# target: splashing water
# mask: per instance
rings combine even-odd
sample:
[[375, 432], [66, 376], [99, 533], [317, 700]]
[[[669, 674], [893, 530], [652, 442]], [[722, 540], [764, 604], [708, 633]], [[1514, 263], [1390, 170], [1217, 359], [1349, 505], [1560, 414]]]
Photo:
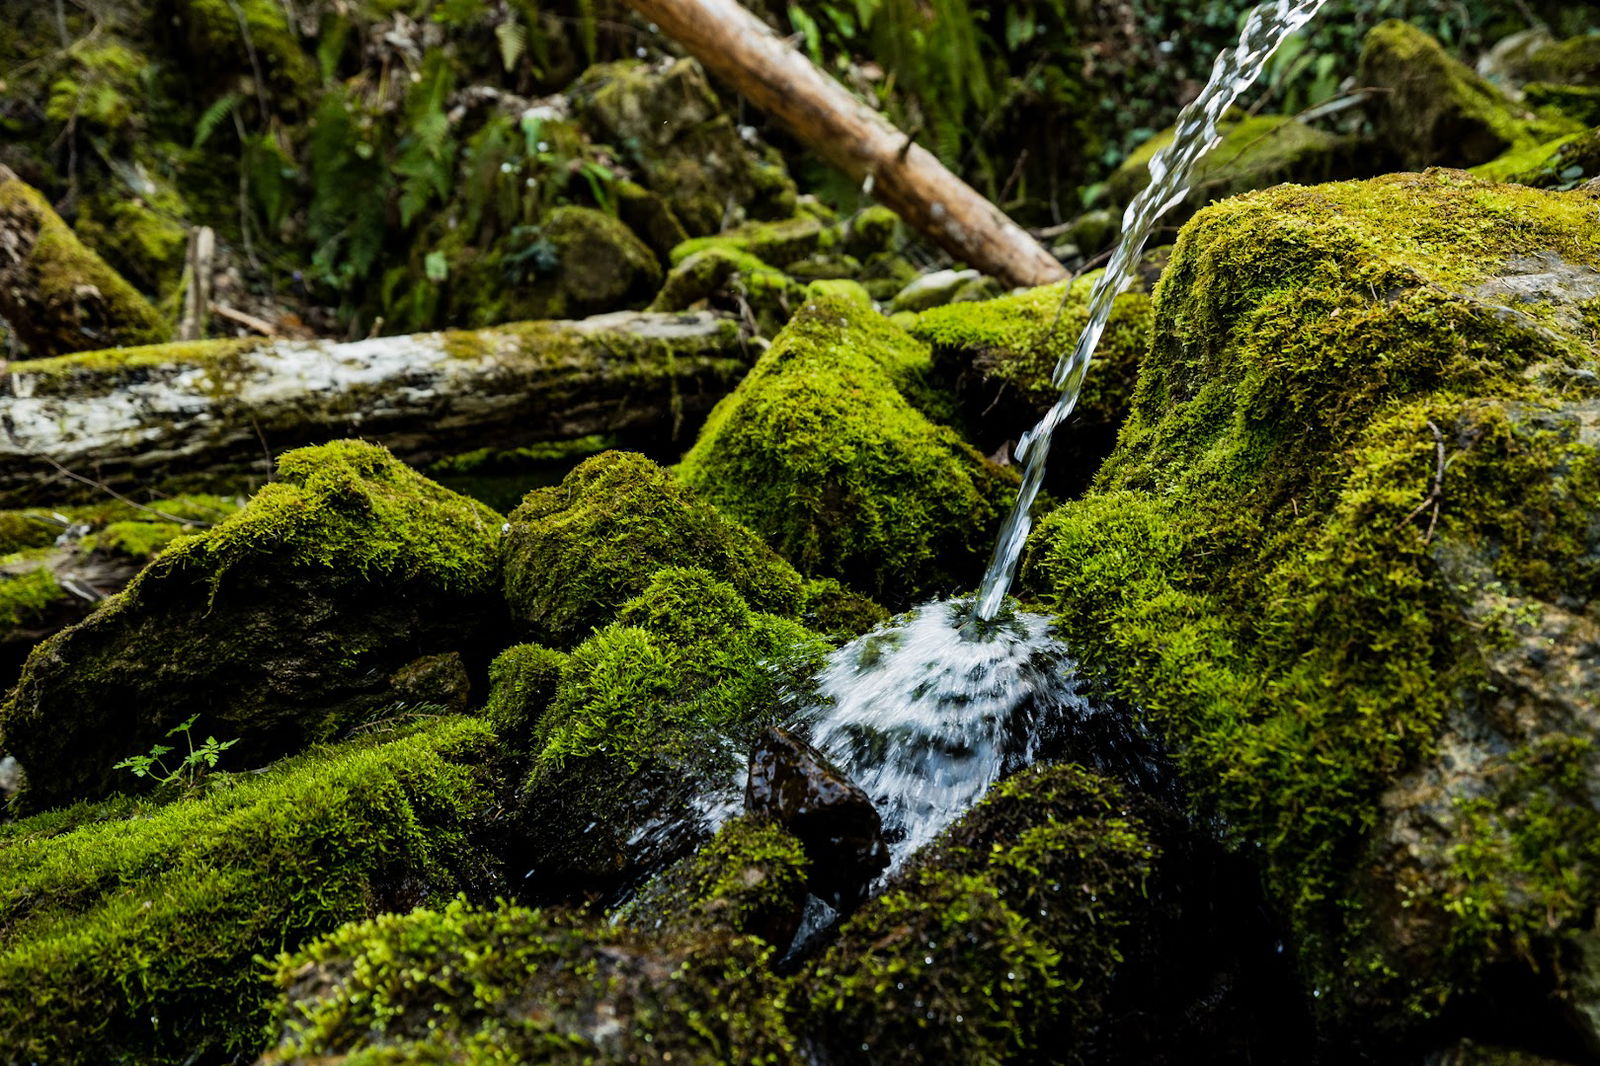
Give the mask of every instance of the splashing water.
[[1172, 142], [1158, 151], [1149, 163], [1151, 183], [1126, 207], [1121, 236], [1106, 269], [1090, 294], [1088, 320], [1072, 351], [1060, 358], [1051, 381], [1061, 391], [1058, 401], [1020, 441], [1015, 454], [1024, 464], [1022, 486], [1002, 528], [978, 595], [977, 617], [993, 620], [1008, 592], [1031, 526], [1030, 511], [1040, 489], [1054, 431], [1073, 411], [1095, 350], [1108, 323], [1115, 298], [1127, 288], [1156, 221], [1188, 194], [1195, 165], [1218, 141], [1217, 123], [1243, 92], [1256, 82], [1276, 47], [1314, 16], [1327, 0], [1276, 0], [1251, 11], [1236, 47], [1219, 53], [1206, 87], [1180, 112]]

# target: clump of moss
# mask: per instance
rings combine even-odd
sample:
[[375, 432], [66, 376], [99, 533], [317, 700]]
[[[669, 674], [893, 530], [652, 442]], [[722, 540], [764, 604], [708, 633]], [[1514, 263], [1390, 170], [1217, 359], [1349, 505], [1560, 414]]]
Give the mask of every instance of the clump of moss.
[[314, 60], [303, 48], [289, 21], [288, 10], [274, 0], [177, 0], [176, 24], [189, 38], [189, 54], [220, 69], [256, 73], [271, 80], [289, 101], [299, 100], [309, 103], [309, 92], [319, 81]]
[[652, 879], [619, 913], [624, 924], [651, 932], [687, 932], [719, 930], [757, 937], [780, 949], [787, 947], [799, 925], [807, 895], [806, 876], [809, 861], [800, 842], [766, 815], [745, 815], [727, 822], [710, 842]]
[[744, 768], [744, 748], [762, 727], [780, 720], [790, 694], [803, 692], [829, 647], [821, 638], [793, 621], [752, 610], [733, 587], [696, 568], [663, 568], [640, 595], [622, 606], [614, 621], [577, 648], [563, 668], [553, 702], [534, 726], [534, 760], [524, 801], [524, 818], [538, 870], [539, 890], [615, 894], [684, 851], [703, 831], [692, 805], [697, 796], [733, 788]]
[[786, 274], [751, 255], [715, 243], [682, 259], [669, 272], [649, 310], [665, 312], [686, 310], [706, 302], [720, 306], [727, 303], [748, 308], [754, 315], [757, 330], [769, 335], [778, 331], [804, 299], [804, 287]]
[[[1455, 917], [1412, 909], [1407, 901], [1441, 871], [1382, 854], [1357, 862], [1385, 815], [1377, 799], [1406, 772], [1428, 767], [1445, 728], [1505, 732], [1509, 745], [1560, 727], [1562, 708], [1581, 704], [1555, 672], [1531, 685], [1492, 673], [1522, 618], [1550, 618], [1585, 600], [1596, 576], [1592, 513], [1580, 502], [1600, 490], [1600, 461], [1569, 388], [1595, 370], [1592, 340], [1562, 304], [1560, 276], [1592, 279], [1600, 265], [1591, 198], [1479, 182], [1455, 171], [1270, 191], [1208, 207], [1184, 231], [1156, 298], [1156, 328], [1128, 421], [1090, 496], [1050, 515], [1032, 538], [1024, 582], [1043, 595], [1084, 666], [1142, 709], [1175, 752], [1201, 800], [1240, 846], [1259, 849], [1273, 900], [1294, 919], [1302, 962], [1326, 1018], [1364, 1003], [1363, 1026], [1381, 1016], [1402, 1026], [1474, 992], [1485, 965], [1515, 959], [1522, 924], [1504, 912], [1461, 932], [1461, 948], [1410, 953], [1407, 945], [1456, 943]], [[1451, 761], [1446, 778], [1470, 789], [1471, 775]], [[1541, 644], [1540, 656], [1565, 655], [1555, 639]], [[1503, 706], [1489, 715], [1481, 700], [1492, 690]]]
[[775, 1064], [799, 1061], [785, 1021], [783, 994], [767, 968], [770, 949], [754, 939], [704, 935], [660, 938], [514, 906], [480, 910], [458, 900], [438, 909], [424, 909], [349, 926], [303, 950], [278, 959], [276, 981], [284, 997], [276, 1013], [280, 1036], [262, 1063], [347, 1062], [534, 1062], [576, 1066], [601, 1062], [657, 1061], [709, 1066], [732, 1062]]
[[57, 824], [29, 833], [30, 820], [9, 828], [0, 843], [0, 1037], [18, 1061], [172, 1064], [253, 1054], [259, 1047], [268, 990], [253, 959], [263, 952], [290, 950], [345, 923], [436, 894], [487, 888], [488, 859], [472, 842], [472, 825], [492, 803], [493, 787], [483, 770], [494, 738], [480, 723], [455, 718], [387, 743], [364, 741], [312, 752], [261, 775], [220, 778], [201, 796], [120, 818], [114, 809], [67, 831]]
[[[951, 304], [922, 312], [908, 328], [912, 335], [932, 345], [935, 377], [953, 392], [970, 438], [986, 451], [999, 448], [1042, 416], [1060, 397], [1051, 377], [1059, 360], [1073, 348], [1088, 318], [1088, 298], [1102, 272], [1097, 271], [1079, 278], [986, 301]], [[1147, 348], [1153, 313], [1149, 293], [1136, 289], [1118, 296], [1068, 428], [1062, 432], [1051, 460], [1057, 475], [1070, 475], [1074, 484], [1086, 483], [1110, 449], [1130, 404], [1140, 363]]]
[[146, 299], [81, 242], [40, 193], [0, 166], [0, 225], [16, 244], [0, 263], [0, 310], [18, 340], [37, 358], [98, 348], [159, 343], [170, 337], [170, 329]]
[[654, 253], [620, 219], [589, 208], [566, 206], [555, 209], [543, 226], [543, 238], [551, 243], [559, 262], [559, 280], [570, 307], [579, 314], [627, 306], [641, 306], [649, 301], [661, 284], [662, 269]]
[[1118, 944], [1123, 930], [1143, 906], [1142, 885], [1156, 856], [1143, 823], [1127, 813], [1129, 801], [1115, 784], [1079, 767], [1065, 765], [1032, 770], [1001, 783], [840, 930], [839, 939], [801, 977], [807, 1023], [800, 1027], [840, 1061], [867, 1059], [875, 1063], [1033, 1061], [1040, 1048], [1050, 1047], [1053, 1058], [1070, 1061], [1098, 1017], [1120, 959]]
[[887, 610], [870, 599], [855, 592], [833, 578], [820, 578], [807, 581], [804, 588], [804, 602], [801, 619], [810, 628], [842, 643], [861, 635], [889, 620], [891, 616]]
[[836, 577], [892, 604], [975, 580], [1015, 478], [988, 463], [950, 428], [934, 423], [910, 405], [895, 384], [928, 363], [928, 349], [865, 306], [835, 297], [816, 297], [799, 311], [735, 392], [718, 405], [680, 468], [685, 481], [735, 518], [752, 526], [806, 574]]
[[672, 250], [671, 259], [675, 266], [692, 255], [710, 248], [721, 248], [751, 256], [775, 267], [782, 268], [805, 258], [835, 242], [838, 234], [824, 226], [822, 220], [811, 214], [802, 214], [791, 218], [774, 221], [753, 221], [711, 236], [690, 239]]
[[1495, 160], [1474, 168], [1472, 173], [1487, 180], [1513, 182], [1538, 188], [1572, 189], [1600, 175], [1600, 127], [1584, 133], [1567, 135], [1546, 143], [1508, 152]]
[[[286, 453], [278, 461], [278, 476], [241, 510], [202, 533], [175, 541], [121, 593], [107, 600], [88, 619], [48, 639], [35, 650], [0, 717], [8, 748], [30, 774], [24, 801], [35, 807], [95, 796], [128, 784], [112, 764], [146, 750], [178, 722], [198, 713], [197, 732], [239, 739], [234, 756], [247, 765], [335, 735], [378, 710], [387, 697], [386, 676], [421, 655], [450, 650], [473, 652], [480, 635], [495, 624], [500, 516], [425, 479], [375, 445], [346, 441]], [[54, 712], [61, 705], [75, 708], [69, 720]]]
[[1591, 34], [1546, 43], [1530, 53], [1518, 66], [1517, 75], [1527, 81], [1591, 87], [1600, 86], [1600, 36]]
[[18, 553], [0, 557], [0, 643], [4, 642], [17, 630], [39, 621], [57, 602], [65, 599], [68, 594], [59, 584], [53, 572], [46, 566], [27, 567], [25, 555]]
[[1430, 165], [1478, 165], [1511, 149], [1528, 147], [1579, 129], [1568, 120], [1535, 115], [1522, 109], [1469, 68], [1446, 53], [1438, 41], [1419, 28], [1390, 19], [1374, 27], [1365, 38], [1358, 74], [1362, 85], [1382, 90], [1371, 97], [1378, 135], [1387, 147], [1407, 168], [1416, 169]]
[[534, 490], [513, 513], [502, 547], [505, 596], [514, 617], [536, 640], [565, 647], [578, 642], [594, 627], [608, 620], [622, 603], [642, 591], [656, 569], [669, 565], [701, 567], [732, 586], [756, 609], [793, 617], [798, 612], [801, 598], [800, 576], [749, 530], [721, 516], [715, 508], [652, 461], [633, 453], [608, 452], [583, 462], [558, 486]]
[[[1309, 182], [1349, 176], [1358, 145], [1350, 139], [1320, 130], [1287, 116], [1271, 115], [1246, 116], [1236, 111], [1217, 124], [1220, 140], [1196, 165], [1190, 190], [1183, 200], [1186, 215], [1213, 201], [1286, 181]], [[1176, 130], [1171, 127], [1148, 140], [1127, 157], [1107, 181], [1107, 193], [1114, 203], [1126, 205], [1150, 183], [1149, 164], [1156, 152], [1170, 144]]]
[[483, 715], [514, 754], [524, 756], [531, 753], [533, 731], [538, 720], [555, 698], [561, 674], [570, 659], [566, 654], [535, 644], [519, 644], [506, 649], [492, 662], [489, 672], [489, 694]]

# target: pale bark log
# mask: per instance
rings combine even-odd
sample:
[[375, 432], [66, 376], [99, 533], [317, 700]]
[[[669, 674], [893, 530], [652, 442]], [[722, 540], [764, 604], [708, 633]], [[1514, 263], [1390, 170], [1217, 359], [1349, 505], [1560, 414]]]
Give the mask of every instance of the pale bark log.
[[266, 474], [268, 453], [345, 436], [374, 439], [414, 464], [479, 448], [509, 448], [600, 434], [660, 442], [674, 441], [738, 381], [755, 357], [732, 318], [709, 313], [664, 314], [621, 312], [575, 321], [534, 322], [475, 331], [378, 338], [352, 343], [244, 340], [176, 344], [14, 363], [0, 383], [0, 506], [26, 506], [82, 497], [86, 489], [61, 469], [113, 486], [150, 486], [164, 478], [198, 471]]
[[824, 73], [735, 0], [628, 0], [629, 4], [750, 101], [779, 120], [814, 151], [858, 181], [872, 180], [872, 194], [960, 261], [1013, 285], [1043, 285], [1067, 277], [1064, 268], [1042, 247], [987, 200], [945, 168], [934, 155], [918, 145]]

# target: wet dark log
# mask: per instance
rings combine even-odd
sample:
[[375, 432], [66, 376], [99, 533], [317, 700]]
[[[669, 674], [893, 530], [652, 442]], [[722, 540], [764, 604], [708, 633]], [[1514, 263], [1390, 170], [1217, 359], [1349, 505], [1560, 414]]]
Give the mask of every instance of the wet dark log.
[[607, 433], [635, 446], [679, 439], [737, 382], [754, 358], [734, 320], [710, 313], [666, 314], [623, 312], [574, 321], [535, 322], [475, 331], [378, 338], [352, 343], [234, 340], [153, 346], [10, 364], [10, 376], [0, 379], [0, 506], [35, 505], [84, 495], [83, 477], [117, 488], [144, 487], [181, 474], [267, 474], [269, 456], [289, 448], [346, 436], [383, 443], [413, 466], [479, 448], [506, 449]]
[[1063, 279], [1067, 271], [1042, 247], [987, 200], [944, 167], [939, 160], [825, 74], [736, 0], [627, 0], [633, 8], [652, 21], [740, 94], [773, 116], [821, 156], [862, 183], [870, 179], [873, 195], [959, 260], [1012, 285], [1035, 286]]

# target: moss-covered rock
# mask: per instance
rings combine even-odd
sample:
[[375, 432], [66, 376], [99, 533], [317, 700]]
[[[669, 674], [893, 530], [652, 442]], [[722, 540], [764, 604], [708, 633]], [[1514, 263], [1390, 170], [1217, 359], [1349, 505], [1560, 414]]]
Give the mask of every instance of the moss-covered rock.
[[352, 925], [278, 962], [276, 981], [285, 996], [277, 1011], [279, 1036], [263, 1065], [366, 1063], [550, 1064], [554, 1066], [659, 1062], [708, 1066], [740, 1062], [790, 1066], [801, 1061], [785, 1023], [783, 993], [766, 966], [771, 949], [756, 939], [706, 935], [659, 937], [514, 906], [480, 910], [458, 902]]
[[6, 1061], [137, 1064], [227, 1061], [259, 1050], [270, 990], [255, 960], [259, 954], [290, 950], [351, 920], [465, 890], [492, 890], [490, 860], [473, 842], [474, 822], [490, 807], [494, 786], [483, 769], [494, 748], [490, 731], [470, 719], [450, 719], [386, 743], [373, 738], [308, 753], [262, 774], [212, 778], [202, 796], [161, 806], [83, 810], [67, 821], [53, 815], [12, 824], [0, 841], [0, 1035]]
[[492, 662], [489, 672], [489, 696], [482, 715], [495, 729], [502, 742], [515, 755], [526, 756], [532, 753], [533, 734], [536, 723], [555, 698], [561, 674], [570, 659], [566, 654], [535, 644], [519, 644], [506, 649]]
[[1537, 108], [1551, 108], [1589, 127], [1600, 125], [1600, 87], [1588, 86], [1568, 86], [1549, 83], [1532, 83], [1523, 87], [1523, 99], [1529, 106]]
[[522, 805], [529, 889], [541, 898], [568, 898], [584, 892], [610, 898], [689, 849], [704, 835], [703, 817], [696, 805], [707, 800], [736, 802], [744, 771], [744, 748], [759, 730], [782, 717], [786, 700], [805, 690], [829, 645], [796, 622], [752, 610], [733, 587], [696, 568], [669, 567], [656, 572], [646, 589], [619, 609], [615, 620], [577, 647], [562, 670], [553, 701], [534, 726], [534, 761]]
[[1472, 173], [1487, 180], [1513, 182], [1538, 188], [1572, 189], [1600, 175], [1600, 126], [1585, 133], [1567, 135], [1553, 141], [1510, 152], [1490, 162], [1474, 168]]
[[1379, 90], [1371, 95], [1377, 134], [1394, 157], [1413, 170], [1432, 165], [1469, 166], [1484, 163], [1512, 149], [1528, 147], [1577, 130], [1576, 124], [1558, 117], [1538, 116], [1512, 102], [1507, 96], [1444, 51], [1439, 42], [1419, 28], [1391, 19], [1373, 28], [1366, 37], [1360, 62], [1360, 84]]
[[720, 247], [753, 256], [771, 265], [782, 268], [808, 257], [837, 241], [837, 233], [829, 228], [815, 214], [801, 214], [791, 218], [773, 221], [752, 221], [714, 235], [688, 240], [672, 251], [671, 258], [675, 265], [695, 253], [713, 247]]
[[481, 655], [475, 643], [497, 617], [499, 515], [409, 471], [379, 446], [347, 441], [286, 453], [278, 461], [278, 476], [242, 510], [197, 535], [175, 542], [128, 586], [85, 620], [37, 647], [16, 690], [0, 709], [0, 733], [29, 776], [23, 800], [34, 808], [95, 796], [132, 782], [112, 764], [145, 751], [179, 721], [198, 714], [197, 732], [240, 741], [229, 759], [247, 766], [338, 734], [391, 702], [387, 677], [420, 655], [455, 650]]
[[[1363, 147], [1357, 142], [1307, 125], [1291, 117], [1276, 115], [1246, 116], [1236, 111], [1217, 125], [1220, 141], [1196, 164], [1190, 189], [1182, 202], [1185, 215], [1215, 200], [1288, 181], [1305, 183], [1353, 176], [1353, 161]], [[1113, 202], [1125, 206], [1150, 183], [1149, 164], [1156, 152], [1171, 143], [1175, 130], [1170, 127], [1143, 143], [1107, 179], [1106, 190]], [[1109, 242], [1102, 238], [1078, 246], [1091, 252]]]
[[1114, 783], [1073, 765], [1030, 770], [998, 785], [841, 929], [838, 940], [801, 975], [803, 1021], [795, 1026], [825, 1049], [829, 1061], [884, 1063], [958, 1062], [977, 1063], [1032, 1062], [1048, 1047], [1050, 1061], [1072, 1061], [1101, 1011], [1117, 966], [1121, 933], [1145, 905], [1141, 886], [1156, 857], [1147, 829], [1128, 809], [1128, 799]]
[[[1600, 853], [1600, 814], [1570, 783], [1600, 780], [1587, 748], [1593, 729], [1592, 615], [1599, 543], [1591, 503], [1600, 489], [1600, 457], [1592, 432], [1595, 300], [1600, 297], [1600, 257], [1590, 197], [1487, 184], [1457, 172], [1435, 171], [1362, 183], [1272, 190], [1211, 206], [1186, 227], [1156, 298], [1155, 338], [1118, 445], [1089, 496], [1050, 515], [1033, 538], [1024, 581], [1058, 611], [1066, 638], [1087, 667], [1139, 707], [1174, 750], [1206, 809], [1220, 813], [1230, 839], [1263, 859], [1271, 898], [1296, 924], [1295, 946], [1325, 1022], [1403, 1028], [1452, 1004], [1492, 1011], [1511, 981], [1537, 1000], [1565, 979], [1532, 963], [1580, 936], [1597, 901], [1586, 873]], [[1470, 1001], [1493, 968], [1496, 999]]]
[[687, 233], [667, 202], [657, 194], [632, 181], [618, 180], [612, 188], [617, 199], [619, 215], [632, 231], [648, 245], [662, 263], [669, 263], [672, 250], [688, 239]]
[[782, 271], [747, 253], [713, 243], [679, 260], [672, 268], [649, 310], [665, 312], [688, 310], [704, 303], [740, 312], [742, 318], [752, 318], [756, 331], [765, 336], [775, 335], [805, 298], [805, 287]]
[[787, 947], [799, 926], [806, 898], [807, 854], [799, 841], [766, 815], [744, 815], [728, 821], [710, 842], [650, 880], [620, 912], [620, 919], [631, 927], [653, 932], [724, 931], [738, 935], [755, 936], [781, 950]]
[[855, 638], [888, 621], [891, 616], [885, 608], [870, 599], [855, 592], [834, 578], [819, 578], [807, 581], [804, 587], [804, 602], [801, 619], [808, 627], [842, 643]]
[[170, 329], [144, 297], [81, 242], [40, 193], [0, 165], [0, 309], [16, 338], [37, 358], [99, 348], [158, 343], [170, 337]]
[[[981, 302], [948, 304], [922, 313], [908, 331], [932, 346], [935, 377], [954, 393], [968, 437], [984, 452], [991, 452], [1020, 435], [1059, 399], [1059, 392], [1051, 377], [1060, 358], [1071, 350], [1088, 319], [1088, 299], [1100, 271], [1076, 279]], [[1056, 484], [1068, 488], [1085, 485], [1109, 451], [1129, 407], [1141, 360], [1148, 345], [1152, 315], [1150, 298], [1142, 284], [1118, 297], [1068, 427], [1060, 433], [1051, 459]]]
[[559, 279], [569, 307], [579, 315], [630, 306], [641, 307], [654, 295], [662, 280], [662, 270], [654, 253], [620, 219], [592, 209], [568, 206], [555, 209], [543, 227], [544, 238], [552, 244], [559, 261]]
[[1520, 82], [1539, 82], [1566, 85], [1595, 87], [1600, 85], [1600, 35], [1590, 34], [1557, 41], [1546, 38], [1519, 57], [1508, 73]]
[[743, 209], [755, 217], [781, 217], [792, 209], [795, 189], [780, 166], [762, 159], [743, 141], [717, 99], [698, 63], [684, 58], [654, 66], [636, 60], [591, 66], [572, 88], [573, 99], [585, 124], [620, 149], [638, 169], [644, 185], [662, 196], [691, 237], [718, 233], [729, 215]]
[[534, 490], [513, 513], [502, 544], [505, 596], [515, 620], [536, 640], [568, 648], [608, 619], [627, 600], [642, 591], [656, 570], [664, 566], [698, 566], [734, 587], [751, 606], [763, 611], [794, 617], [801, 607], [801, 578], [751, 531], [723, 517], [713, 506], [652, 461], [633, 453], [609, 452], [583, 462], [558, 486]]
[[993, 531], [1014, 487], [1014, 476], [988, 463], [950, 428], [934, 423], [911, 406], [895, 386], [928, 364], [928, 348], [870, 309], [852, 300], [817, 296], [799, 311], [736, 391], [718, 405], [681, 468], [683, 479], [730, 515], [750, 525], [806, 574], [835, 577], [891, 605], [976, 580]]

